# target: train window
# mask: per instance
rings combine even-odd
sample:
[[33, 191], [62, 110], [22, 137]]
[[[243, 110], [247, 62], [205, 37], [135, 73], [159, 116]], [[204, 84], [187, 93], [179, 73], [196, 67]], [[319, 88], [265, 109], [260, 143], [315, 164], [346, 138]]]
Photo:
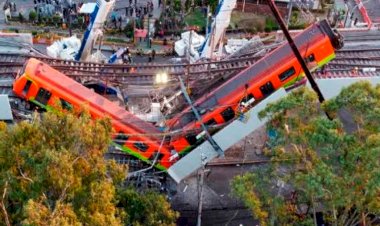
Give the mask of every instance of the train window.
[[143, 152], [144, 152], [150, 147], [145, 144], [141, 142], [135, 142], [134, 145], [134, 147]]
[[294, 67], [291, 67], [291, 68], [280, 74], [279, 77], [280, 81], [284, 81], [288, 78], [295, 74], [295, 70]]
[[216, 125], [218, 123], [213, 119], [208, 120], [206, 123], [205, 121], [205, 125], [210, 125], [208, 126], [212, 125]]
[[227, 122], [235, 117], [235, 113], [233, 109], [230, 107], [226, 108], [222, 113], [221, 111], [221, 114], [225, 122]]
[[35, 99], [35, 100], [44, 105], [46, 105], [49, 100], [51, 96], [51, 92], [48, 91], [43, 88], [40, 88]]
[[62, 108], [68, 110], [72, 110], [73, 108], [73, 106], [68, 102], [63, 99], [60, 98], [60, 101]]
[[115, 136], [114, 142], [119, 145], [124, 145], [126, 141], [127, 141], [129, 137], [126, 135], [121, 131], [120, 131], [116, 137]]
[[315, 57], [314, 54], [310, 54], [307, 58], [305, 58], [306, 63], [315, 61]]
[[274, 88], [271, 82], [270, 81], [260, 87], [260, 90], [264, 96], [266, 96], [270, 94], [274, 91]]
[[28, 64], [28, 62], [24, 63], [24, 64], [22, 68], [18, 73], [19, 75], [23, 75], [25, 72], [26, 68]]
[[184, 126], [196, 120], [196, 118], [193, 112], [191, 111], [186, 113], [181, 117], [180, 121], [180, 125]]
[[30, 80], [27, 80], [27, 81], [22, 92], [23, 95], [27, 95], [28, 92], [32, 83]]
[[253, 98], [255, 97], [251, 94], [249, 94], [245, 96], [244, 97], [242, 100], [242, 102], [248, 102]]
[[152, 154], [149, 158], [150, 161], [154, 161], [154, 160], [156, 157], [157, 155], [157, 162], [161, 161], [164, 156], [164, 154], [160, 153], [156, 150], [154, 154]]
[[253, 95], [251, 94], [246, 95], [242, 100], [241, 103], [242, 106], [247, 107], [251, 105], [253, 102], [254, 104], [255, 99]]
[[185, 138], [190, 145], [192, 145], [196, 143], [197, 142], [196, 135], [194, 133], [190, 133], [190, 134], [185, 135]]

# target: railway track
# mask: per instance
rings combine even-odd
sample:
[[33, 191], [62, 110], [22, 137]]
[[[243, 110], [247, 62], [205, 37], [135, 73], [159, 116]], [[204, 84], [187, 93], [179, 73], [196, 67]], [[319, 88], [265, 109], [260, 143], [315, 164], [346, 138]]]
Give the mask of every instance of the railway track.
[[33, 57], [38, 59], [48, 64], [69, 76], [79, 80], [84, 79], [90, 79], [117, 80], [121, 83], [128, 83], [128, 85], [149, 85], [153, 84], [157, 73], [165, 72], [169, 77], [169, 81], [172, 76], [175, 80], [179, 76], [187, 75], [186, 79], [198, 79], [207, 75], [214, 76], [226, 72], [238, 71], [254, 63], [259, 57], [254, 56], [258, 52], [263, 53], [263, 50], [275, 48], [278, 44], [266, 46], [261, 45], [253, 46], [251, 50], [247, 51], [237, 59], [237, 57], [219, 61], [203, 62], [192, 64], [158, 64], [154, 63], [128, 64], [107, 64], [83, 62], [68, 60], [54, 59], [42, 56], [40, 54], [34, 55], [8, 54], [0, 54], [0, 66], [8, 69], [0, 70], [0, 74], [11, 72], [15, 74], [23, 65], [28, 58]]
[[322, 72], [320, 71], [314, 73], [314, 76], [317, 78], [322, 79], [341, 78], [345, 78], [349, 77], [353, 78], [358, 77], [358, 78], [363, 77], [378, 77], [380, 74], [378, 70], [376, 71], [366, 71], [351, 69], [329, 69]]
[[259, 57], [255, 57], [249, 56], [221, 61], [217, 61], [191, 64], [156, 64], [150, 63], [142, 64], [120, 65], [104, 64], [83, 62], [69, 61], [24, 55], [10, 54], [2, 54], [0, 57], [0, 75], [9, 74], [15, 75], [20, 70], [27, 59], [31, 57], [34, 57], [48, 64], [67, 75], [77, 80], [106, 80], [111, 82], [124, 83], [130, 85], [153, 85], [157, 74], [165, 72], [169, 77], [169, 81], [177, 80], [179, 76], [184, 76], [188, 80], [196, 80], [203, 77], [209, 77], [218, 76], [227, 73], [231, 73], [239, 71], [247, 67], [256, 62]]
[[[97, 63], [79, 62], [66, 60], [54, 59], [43, 57], [33, 56], [61, 71], [72, 78], [79, 80], [105, 80], [121, 84], [136, 85], [153, 85], [154, 83], [156, 74], [164, 72], [168, 74], [170, 81], [177, 81], [179, 75], [189, 80], [210, 79], [228, 73], [233, 73], [241, 70], [251, 65], [261, 57], [256, 56], [247, 55], [243, 57], [211, 62], [204, 62], [192, 64], [157, 64], [151, 63], [124, 65], [103, 64]], [[380, 49], [349, 49], [347, 50], [341, 50], [336, 52], [336, 59], [329, 63], [329, 65], [339, 64], [368, 65], [379, 64], [380, 60]], [[11, 74], [15, 75], [22, 67], [25, 61], [32, 56], [28, 55], [8, 54], [0, 54], [0, 75], [7, 75]]]
[[[81, 82], [90, 81], [103, 81], [116, 84], [122, 87], [128, 86], [133, 88], [129, 89], [130, 96], [145, 96], [149, 93], [145, 90], [156, 90], [161, 89], [162, 94], [167, 94], [178, 88], [178, 77], [181, 76], [187, 81], [191, 83], [190, 88], [194, 87], [201, 93], [202, 90], [207, 89], [207, 84], [211, 83], [214, 79], [233, 75], [246, 68], [261, 58], [251, 53], [240, 57], [231, 59], [211, 62], [203, 62], [192, 64], [163, 64], [147, 63], [126, 65], [106, 64], [83, 62], [55, 59], [45, 57], [37, 56], [14, 54], [0, 54], [0, 78], [8, 78], [16, 76], [17, 72], [21, 70], [26, 60], [33, 57], [45, 62], [69, 76]], [[339, 76], [344, 76], [356, 67], [361, 70], [362, 67], [380, 69], [380, 48], [362, 48], [360, 49], [345, 49], [336, 51], [336, 58], [329, 63], [326, 67], [330, 74], [339, 74]], [[158, 87], [155, 86], [155, 78], [156, 74], [165, 72], [168, 76], [168, 83], [166, 88], [162, 86]], [[315, 76], [322, 76], [321, 72], [317, 72]], [[377, 72], [370, 72], [372, 77]], [[361, 72], [365, 75], [369, 73]], [[0, 87], [1, 90], [5, 87]], [[2, 92], [9, 92], [0, 90]]]
[[364, 34], [361, 32], [357, 32], [357, 34], [353, 34], [353, 33], [344, 35], [345, 41], [353, 42], [357, 42], [368, 41], [380, 40], [380, 33], [376, 32], [368, 32]]

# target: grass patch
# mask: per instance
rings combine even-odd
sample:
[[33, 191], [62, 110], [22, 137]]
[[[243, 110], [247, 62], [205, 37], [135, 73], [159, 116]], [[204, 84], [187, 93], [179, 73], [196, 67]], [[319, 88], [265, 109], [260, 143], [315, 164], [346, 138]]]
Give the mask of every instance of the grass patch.
[[119, 38], [107, 38], [106, 41], [108, 42], [123, 43], [127, 43], [127, 41], [123, 39]]
[[185, 18], [185, 23], [190, 26], [198, 26], [201, 28], [199, 29], [204, 29], [206, 25], [206, 18], [205, 16], [200, 9], [195, 9], [194, 12], [189, 13]]
[[233, 29], [239, 28], [244, 30], [248, 32], [254, 33], [263, 31], [265, 27], [265, 17], [256, 15], [257, 14], [243, 12], [237, 11], [233, 11], [231, 17], [230, 27]]

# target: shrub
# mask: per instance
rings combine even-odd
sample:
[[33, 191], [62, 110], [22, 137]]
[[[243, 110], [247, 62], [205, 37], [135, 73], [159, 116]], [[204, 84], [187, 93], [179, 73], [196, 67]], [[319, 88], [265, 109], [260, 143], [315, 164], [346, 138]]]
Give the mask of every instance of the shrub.
[[124, 30], [125, 35], [129, 38], [132, 38], [133, 36], [133, 26], [132, 22], [128, 22], [130, 23], [127, 23], [123, 30]]
[[279, 28], [277, 22], [271, 17], [266, 17], [265, 22], [265, 31], [268, 32], [269, 32], [273, 30], [278, 30]]
[[289, 25], [289, 29], [296, 30], [305, 29], [307, 26], [307, 24], [303, 23], [299, 24], [291, 24]]
[[37, 13], [33, 10], [29, 12], [29, 21], [31, 22], [35, 22], [35, 21], [37, 17]]
[[56, 26], [57, 26], [61, 19], [62, 18], [58, 15], [54, 15], [52, 18], [52, 20], [55, 25]]
[[19, 21], [22, 22], [24, 21], [24, 17], [20, 11], [18, 18], [19, 16]]
[[181, 9], [181, 1], [179, 0], [174, 0], [174, 6], [173, 7], [175, 12], [179, 12]]
[[272, 31], [272, 28], [268, 26], [266, 26], [264, 30], [264, 31], [268, 33]]

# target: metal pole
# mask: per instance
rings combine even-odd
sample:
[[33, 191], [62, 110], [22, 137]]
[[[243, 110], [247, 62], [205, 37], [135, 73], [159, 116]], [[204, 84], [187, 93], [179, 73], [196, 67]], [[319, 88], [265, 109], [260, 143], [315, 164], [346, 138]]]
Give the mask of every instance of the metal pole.
[[202, 206], [203, 204], [203, 188], [204, 180], [205, 168], [205, 164], [204, 160], [207, 159], [203, 156], [203, 152], [201, 155], [202, 167], [200, 177], [200, 189], [199, 193], [198, 208], [197, 226], [201, 226]]
[[245, 6], [246, 0], [243, 1], [242, 12], [246, 11], [245, 10]]
[[133, 36], [132, 34], [133, 43], [135, 44], [136, 41], [135, 38], [136, 22], [136, 18], [135, 17], [136, 13], [135, 12], [136, 7], [133, 3], [133, 8], [131, 4], [132, 9], [132, 13], [131, 17], [133, 30]]
[[188, 59], [190, 63], [191, 61], [191, 54], [190, 51], [191, 53], [192, 41], [192, 33], [193, 33], [192, 29], [190, 29], [189, 38], [188, 54]]
[[206, 22], [205, 37], [206, 37], [209, 31], [209, 17], [210, 11], [210, 7], [208, 4], [207, 9]]
[[299, 62], [304, 72], [314, 91], [317, 93], [319, 101], [322, 103], [326, 99], [324, 99], [323, 95], [314, 79], [311, 74], [303, 58], [297, 48], [285, 25], [285, 24], [278, 10], [273, 1], [274, 0], [267, 0], [268, 4], [272, 11], [284, 34], [289, 44], [292, 49], [294, 54]]
[[69, 8], [68, 13], [68, 20], [69, 34], [70, 38], [72, 36], [71, 21], [71, 8]]
[[346, 25], [346, 24], [349, 12], [350, 11], [348, 6], [346, 2], [345, 6], [347, 7], [346, 12], [345, 18], [343, 26], [344, 26], [345, 29]]
[[315, 196], [311, 195], [312, 206], [313, 210], [313, 217], [314, 225], [317, 226], [318, 224], [317, 225], [316, 210], [314, 197]]
[[148, 38], [147, 39], [147, 47], [150, 48], [150, 42], [149, 44], [150, 40], [150, 26], [149, 21], [150, 17], [149, 16], [151, 14], [148, 14], [148, 23], [147, 27], [148, 26], [147, 30], [147, 34]]
[[202, 119], [199, 114], [197, 109], [193, 106], [192, 102], [188, 94], [185, 86], [181, 77], [179, 75], [178, 77], [179, 79], [182, 92], [183, 93], [186, 100], [190, 106], [196, 118], [200, 124], [202, 128], [205, 133], [207, 139], [214, 149], [220, 156], [224, 156], [224, 152], [223, 151], [218, 144], [217, 144], [208, 131], [206, 126], [205, 125], [202, 121]]
[[287, 27], [289, 27], [291, 15], [293, 6], [292, 1], [292, 0], [289, 2], [289, 10], [287, 20]]

